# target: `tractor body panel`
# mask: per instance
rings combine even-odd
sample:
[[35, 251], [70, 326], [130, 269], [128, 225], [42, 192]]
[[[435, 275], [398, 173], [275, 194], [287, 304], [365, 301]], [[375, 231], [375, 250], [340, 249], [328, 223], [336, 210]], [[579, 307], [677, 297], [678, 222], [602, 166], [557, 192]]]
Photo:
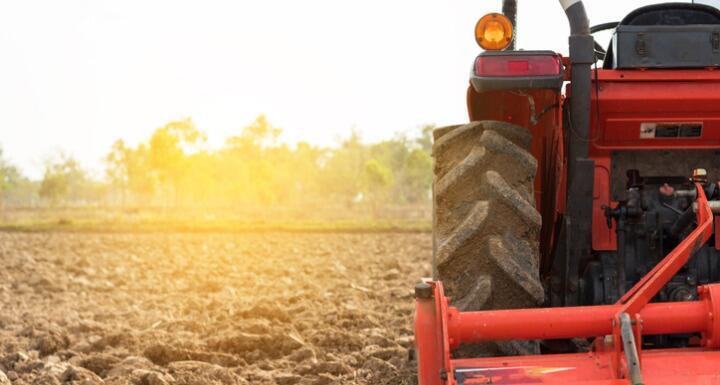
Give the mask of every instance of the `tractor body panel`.
[[[610, 353], [601, 351], [586, 353], [505, 357], [454, 360], [456, 385], [468, 385], [491, 384], [501, 385], [542, 384], [553, 384], [628, 385], [627, 379], [616, 379]], [[685, 384], [690, 385], [713, 384], [719, 382], [717, 369], [720, 365], [720, 352], [712, 350], [696, 348], [680, 349], [654, 350], [643, 353], [643, 380], [646, 385], [668, 385]]]
[[[589, 158], [594, 162], [592, 209], [591, 257], [576, 261], [578, 267], [568, 275], [555, 278], [564, 282], [574, 278], [580, 285], [600, 279], [600, 267], [588, 265], [594, 260], [603, 265], [604, 275], [618, 274], [617, 268], [610, 267], [618, 249], [616, 222], [609, 223], [604, 208], [614, 207], [627, 198], [628, 170], [635, 170], [648, 181], [654, 178], [671, 184], [674, 189], [681, 189], [690, 171], [697, 168], [706, 168], [709, 180], [720, 180], [720, 113], [716, 106], [720, 104], [720, 71], [710, 69], [638, 70], [596, 69], [593, 73], [591, 92], [589, 138], [587, 142]], [[543, 219], [540, 243], [541, 275], [550, 281], [556, 255], [562, 217], [565, 213], [567, 161], [566, 144], [567, 136], [577, 135], [569, 128], [567, 108], [569, 89], [564, 94], [557, 88], [496, 89], [478, 92], [477, 87], [468, 88], [468, 109], [471, 120], [502, 120], [527, 127], [533, 135], [530, 151], [538, 161], [538, 171], [535, 181], [535, 203]], [[621, 295], [619, 290], [595, 287], [584, 293], [578, 289], [569, 302], [550, 298], [548, 305], [565, 305], [611, 303]], [[707, 248], [692, 274], [706, 284], [720, 279], [720, 268], [712, 260], [720, 257]], [[631, 263], [644, 263], [644, 273], [672, 248], [672, 240], [661, 246], [653, 257], [630, 255]], [[642, 245], [629, 244], [627, 254], [649, 254]], [[669, 209], [651, 213], [666, 222], [672, 220]], [[639, 273], [628, 277], [628, 288], [643, 274]], [[647, 191], [661, 187], [651, 183], [644, 187]]]
[[701, 167], [707, 168], [711, 180], [720, 178], [720, 165], [716, 150], [720, 150], [720, 111], [716, 108], [720, 102], [720, 71], [706, 69], [690, 70], [658, 70], [648, 71], [626, 70], [597, 70], [598, 88], [592, 91], [590, 156], [596, 161], [593, 212], [593, 249], [600, 251], [617, 249], [614, 224], [608, 228], [602, 206], [615, 206], [621, 197], [619, 192], [625, 190], [625, 171], [617, 169], [622, 162], [615, 162], [617, 168], [613, 170], [613, 158], [621, 154], [642, 152], [634, 167], [642, 168], [654, 175], [684, 175], [690, 170]]

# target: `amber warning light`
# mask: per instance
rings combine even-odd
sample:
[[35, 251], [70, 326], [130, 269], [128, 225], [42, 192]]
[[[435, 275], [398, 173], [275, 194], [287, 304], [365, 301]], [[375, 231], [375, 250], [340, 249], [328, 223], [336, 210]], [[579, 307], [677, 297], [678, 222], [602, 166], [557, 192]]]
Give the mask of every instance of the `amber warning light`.
[[475, 35], [476, 41], [484, 50], [502, 50], [508, 47], [512, 41], [513, 37], [513, 29], [512, 24], [506, 16], [498, 13], [489, 13], [481, 18], [477, 23], [475, 29]]

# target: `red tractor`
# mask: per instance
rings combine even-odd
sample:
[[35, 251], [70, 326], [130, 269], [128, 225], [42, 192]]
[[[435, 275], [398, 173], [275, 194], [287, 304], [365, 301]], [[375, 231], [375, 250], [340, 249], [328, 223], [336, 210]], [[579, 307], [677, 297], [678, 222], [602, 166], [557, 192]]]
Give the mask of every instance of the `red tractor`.
[[[599, 384], [720, 384], [720, 283], [720, 238], [714, 235], [720, 227], [720, 184], [720, 11], [712, 6], [686, 3], [655, 4], [635, 10], [618, 22], [590, 27], [582, 0], [559, 0], [570, 23], [569, 57], [552, 52], [514, 50], [515, 1], [505, 1], [502, 13], [483, 16], [476, 26], [476, 40], [485, 51], [475, 59], [467, 95], [470, 124], [440, 128], [434, 132], [434, 279], [416, 285], [415, 345], [420, 385], [565, 383], [588, 382]], [[596, 31], [614, 29], [611, 45], [606, 50], [591, 37]]]

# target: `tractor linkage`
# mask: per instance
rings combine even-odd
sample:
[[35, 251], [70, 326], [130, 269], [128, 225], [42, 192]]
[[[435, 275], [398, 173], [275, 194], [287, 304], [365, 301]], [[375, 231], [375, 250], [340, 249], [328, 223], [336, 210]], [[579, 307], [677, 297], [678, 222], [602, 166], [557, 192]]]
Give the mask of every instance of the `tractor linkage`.
[[[702, 186], [696, 183], [696, 228], [673, 250], [618, 301], [611, 305], [460, 312], [449, 304], [441, 282], [427, 280], [416, 286], [415, 343], [419, 385], [524, 384], [567, 384], [571, 383], [602, 384], [705, 384], [720, 380], [720, 284], [710, 284], [698, 287], [699, 301], [649, 303], [658, 292], [682, 267], [699, 247], [707, 242], [713, 234], [714, 217]], [[556, 354], [454, 359], [450, 353], [462, 344], [474, 344], [491, 341], [572, 339], [573, 338], [595, 338], [588, 352]], [[700, 333], [695, 347], [642, 350], [642, 337], [646, 335], [680, 334]]]

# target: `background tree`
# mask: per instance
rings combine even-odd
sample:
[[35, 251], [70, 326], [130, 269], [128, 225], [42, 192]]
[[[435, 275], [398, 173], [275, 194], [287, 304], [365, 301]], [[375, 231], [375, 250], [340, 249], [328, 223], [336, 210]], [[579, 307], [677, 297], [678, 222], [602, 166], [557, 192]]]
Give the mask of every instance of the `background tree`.
[[0, 148], [0, 209], [4, 209], [9, 192], [20, 183], [21, 176], [17, 169], [4, 159], [2, 148]]
[[127, 147], [122, 139], [118, 139], [112, 146], [110, 151], [104, 159], [107, 165], [106, 170], [106, 175], [110, 186], [120, 193], [121, 203], [124, 207], [126, 205], [129, 185], [129, 175], [130, 159], [133, 155], [132, 149]]
[[165, 203], [172, 201], [177, 206], [179, 186], [187, 169], [188, 169], [186, 151], [205, 141], [205, 135], [199, 131], [191, 119], [187, 118], [183, 120], [173, 121], [155, 131], [151, 137], [149, 143], [148, 161], [150, 167], [157, 177], [165, 193]]
[[44, 175], [39, 188], [39, 196], [51, 205], [56, 206], [60, 204], [85, 204], [102, 199], [102, 185], [89, 179], [85, 172], [74, 158], [61, 153], [56, 160], [51, 160], [47, 163]]
[[403, 170], [403, 193], [406, 201], [413, 203], [420, 202], [429, 198], [432, 181], [432, 171], [433, 163], [430, 154], [422, 148], [417, 148], [410, 151], [405, 159]]
[[[376, 143], [365, 143], [354, 129], [334, 147], [321, 147], [302, 142], [292, 145], [281, 141], [282, 130], [272, 124], [264, 115], [260, 115], [217, 149], [207, 148], [205, 136], [191, 119], [176, 120], [156, 129], [145, 142], [130, 146], [121, 140], [115, 141], [105, 157], [105, 179], [101, 181], [90, 176], [70, 157], [62, 156], [47, 164], [42, 181], [33, 186], [45, 203], [56, 204], [131, 204], [137, 207], [161, 206], [252, 209], [261, 212], [268, 207], [318, 207], [336, 204], [359, 208], [368, 203], [373, 209], [385, 205], [428, 205], [432, 173], [431, 147], [433, 126], [424, 126], [413, 132], [407, 132]], [[8, 193], [8, 182], [16, 192], [23, 181], [22, 176], [4, 177], [3, 189]], [[25, 191], [32, 191], [33, 183], [25, 179]], [[11, 168], [5, 167], [4, 175], [14, 175]]]
[[366, 162], [363, 175], [364, 189], [374, 213], [376, 213], [378, 207], [381, 202], [387, 201], [387, 194], [394, 181], [394, 177], [390, 168], [385, 166], [375, 159], [371, 159]]
[[236, 173], [236, 176], [228, 175], [226, 180], [233, 180], [231, 189], [242, 203], [258, 203], [264, 205], [274, 204], [288, 199], [294, 189], [295, 176], [289, 174], [289, 169], [294, 161], [290, 148], [286, 145], [278, 143], [278, 139], [281, 134], [282, 130], [270, 124], [264, 115], [259, 115], [253, 123], [243, 128], [240, 135], [230, 137], [226, 140], [222, 163], [231, 166], [225, 168], [226, 172]]
[[433, 132], [436, 126], [431, 124], [429, 125], [424, 125], [420, 127], [419, 131], [419, 135], [416, 139], [415, 142], [419, 148], [429, 155], [431, 154], [433, 139]]
[[357, 131], [352, 130], [349, 137], [343, 140], [338, 148], [330, 150], [326, 158], [323, 163], [321, 181], [325, 193], [326, 199], [337, 200], [350, 204], [358, 195], [362, 193], [364, 188], [362, 179], [369, 156], [369, 149], [361, 141], [361, 137]]

